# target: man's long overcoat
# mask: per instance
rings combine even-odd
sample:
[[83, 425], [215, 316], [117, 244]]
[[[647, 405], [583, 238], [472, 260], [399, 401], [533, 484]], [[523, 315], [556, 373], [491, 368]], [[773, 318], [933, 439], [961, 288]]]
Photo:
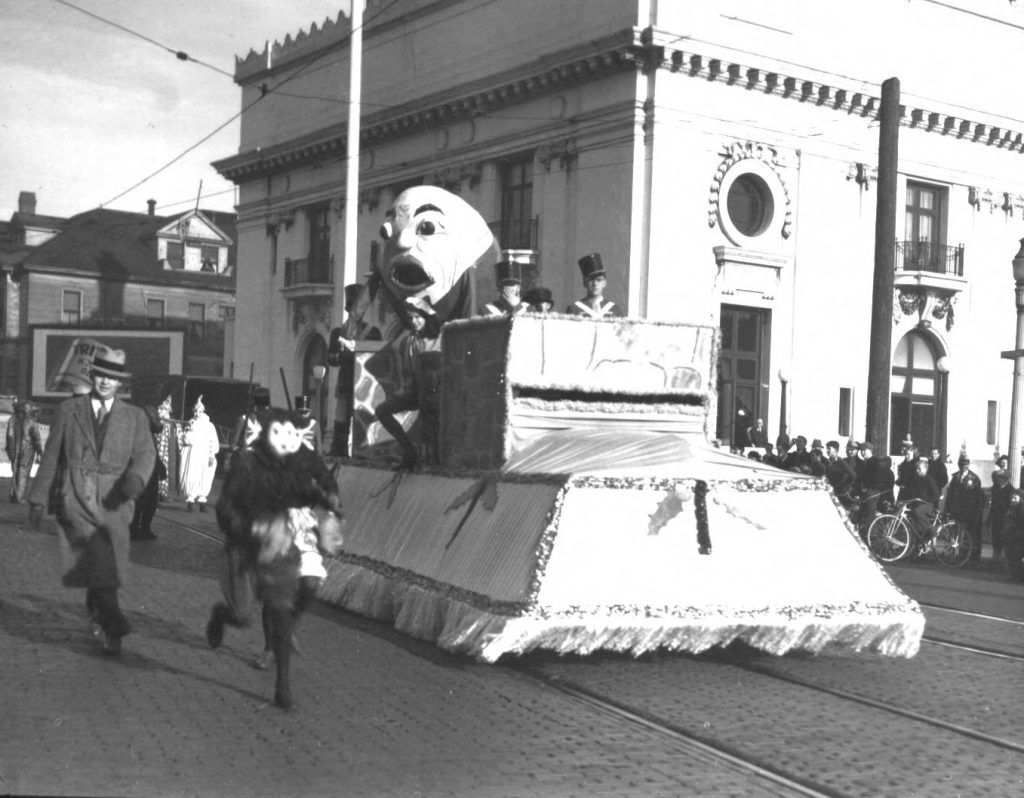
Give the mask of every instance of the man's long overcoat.
[[28, 498], [30, 503], [45, 506], [56, 515], [63, 532], [63, 551], [66, 555], [63, 582], [70, 587], [117, 587], [122, 583], [128, 561], [129, 525], [134, 513], [134, 501], [126, 497], [137, 495], [149, 479], [155, 464], [155, 450], [148, 420], [143, 410], [115, 397], [107, 418], [102, 448], [97, 446], [90, 396], [80, 396], [65, 401], [58, 407], [43, 456]]

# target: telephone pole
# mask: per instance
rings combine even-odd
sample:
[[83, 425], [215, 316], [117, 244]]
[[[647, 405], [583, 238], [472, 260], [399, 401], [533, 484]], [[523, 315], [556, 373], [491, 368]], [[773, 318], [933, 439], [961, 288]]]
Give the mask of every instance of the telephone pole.
[[900, 115], [900, 84], [897, 77], [886, 79], [882, 86], [879, 120], [880, 124], [879, 141], [874, 266], [865, 428], [867, 438], [875, 443], [877, 453], [889, 453], [889, 419], [894, 277], [895, 264], [897, 171], [898, 167], [898, 130]]

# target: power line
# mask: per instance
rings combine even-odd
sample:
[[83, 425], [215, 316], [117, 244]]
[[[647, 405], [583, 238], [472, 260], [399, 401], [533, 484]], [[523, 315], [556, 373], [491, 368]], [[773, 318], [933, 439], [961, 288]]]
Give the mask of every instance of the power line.
[[72, 9], [156, 46], [170, 53], [180, 60], [185, 61], [190, 61], [215, 71], [234, 80], [234, 75], [213, 65], [192, 57], [183, 51], [174, 49], [139, 32], [73, 4], [65, 0], [52, 0], [55, 2]]
[[[288, 76], [283, 79], [274, 87], [262, 92], [251, 102], [208, 134], [138, 182], [99, 206], [109, 205], [142, 185], [183, 158], [187, 154], [193, 151], [236, 120], [275, 90], [300, 76], [319, 60], [321, 56], [308, 62]], [[400, 0], [393, 0], [375, 15], [364, 22], [363, 27], [385, 13]], [[66, 0], [55, 0], [62, 3]]]

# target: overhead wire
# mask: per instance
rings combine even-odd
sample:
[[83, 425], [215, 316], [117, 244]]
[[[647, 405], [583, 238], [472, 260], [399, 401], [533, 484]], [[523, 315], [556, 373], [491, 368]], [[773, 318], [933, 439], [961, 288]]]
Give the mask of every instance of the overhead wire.
[[[321, 56], [307, 62], [279, 82], [274, 88], [263, 91], [252, 101], [222, 124], [153, 172], [106, 202], [101, 204], [100, 207], [108, 205], [139, 187], [177, 162], [200, 146], [243, 115], [267, 96], [276, 88], [286, 84], [302, 75], [314, 64], [319, 60]], [[378, 13], [364, 20], [363, 27], [385, 13], [401, 0], [392, 0], [386, 6], [382, 7]], [[66, 0], [57, 0], [57, 2], [66, 2]]]
[[170, 53], [180, 60], [193, 62], [233, 79], [233, 74], [213, 65], [195, 58], [181, 50], [176, 50], [148, 36], [114, 21], [65, 0], [54, 0], [52, 1], [72, 9], [131, 35], [156, 46]]

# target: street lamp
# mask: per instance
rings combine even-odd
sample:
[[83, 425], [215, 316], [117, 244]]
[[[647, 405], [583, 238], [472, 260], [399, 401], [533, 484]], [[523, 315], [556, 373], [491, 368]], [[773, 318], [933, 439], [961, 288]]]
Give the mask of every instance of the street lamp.
[[1015, 300], [1017, 316], [1015, 350], [1001, 353], [1003, 358], [1013, 359], [1014, 365], [1008, 452], [1010, 472], [1010, 484], [1015, 488], [1020, 487], [1021, 459], [1020, 428], [1020, 418], [1021, 404], [1024, 392], [1024, 239], [1021, 239], [1019, 251], [1011, 262], [1015, 284]]
[[[784, 437], [787, 442], [788, 440], [786, 418], [787, 420], [787, 388], [790, 377], [789, 371], [782, 367], [778, 372], [778, 377], [782, 386], [780, 408], [779, 433], [776, 442], [778, 448]], [[779, 452], [780, 457], [785, 452]]]

